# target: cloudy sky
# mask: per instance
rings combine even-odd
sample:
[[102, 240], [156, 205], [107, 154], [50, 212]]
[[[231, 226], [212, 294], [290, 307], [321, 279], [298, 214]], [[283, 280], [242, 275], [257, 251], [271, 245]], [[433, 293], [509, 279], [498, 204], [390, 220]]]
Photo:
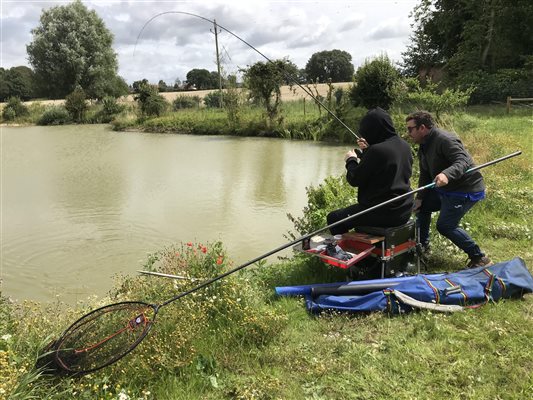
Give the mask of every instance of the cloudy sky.
[[[265, 1], [256, 0], [148, 1], [82, 0], [87, 7], [96, 11], [114, 36], [114, 47], [119, 63], [119, 73], [128, 83], [145, 78], [155, 84], [161, 79], [172, 85], [176, 79], [184, 80], [187, 72], [195, 67], [216, 71], [215, 42], [211, 24], [203, 19], [173, 12], [182, 12], [195, 14], [210, 20], [216, 19], [217, 23], [253, 46], [270, 59], [287, 57], [302, 69], [313, 53], [324, 50], [340, 49], [350, 53], [355, 69], [368, 59], [385, 52], [392, 60], [399, 61], [409, 39], [412, 21], [409, 15], [420, 0], [383, 0], [309, 1], [305, 0]], [[39, 25], [39, 18], [43, 10], [55, 6], [70, 3], [66, 1], [1, 0], [1, 66], [5, 68], [21, 65], [28, 65], [26, 47], [32, 40], [31, 30]], [[266, 61], [263, 57], [223, 29], [219, 36], [219, 48], [225, 73], [233, 73], [258, 61]]]

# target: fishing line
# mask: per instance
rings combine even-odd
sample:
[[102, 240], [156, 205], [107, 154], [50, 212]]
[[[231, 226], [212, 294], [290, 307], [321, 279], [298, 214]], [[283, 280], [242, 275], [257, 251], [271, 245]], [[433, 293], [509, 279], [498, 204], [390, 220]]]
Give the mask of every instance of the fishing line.
[[[234, 37], [252, 49], [273, 65], [276, 65], [271, 59], [255, 47], [239, 36], [223, 26], [214, 21], [202, 16], [188, 12], [174, 11], [166, 11], [155, 15], [146, 22], [141, 29], [137, 37], [134, 48], [133, 55], [134, 57], [137, 44], [144, 30], [149, 23], [160, 16], [168, 14], [179, 14], [186, 15], [198, 18], [210, 23], [221, 29]], [[353, 135], [357, 139], [361, 138], [351, 129], [332, 111], [325, 105], [305, 87], [301, 85], [295, 77], [283, 70], [281, 70], [283, 75], [299, 87], [318, 104], [322, 107], [338, 122]]]

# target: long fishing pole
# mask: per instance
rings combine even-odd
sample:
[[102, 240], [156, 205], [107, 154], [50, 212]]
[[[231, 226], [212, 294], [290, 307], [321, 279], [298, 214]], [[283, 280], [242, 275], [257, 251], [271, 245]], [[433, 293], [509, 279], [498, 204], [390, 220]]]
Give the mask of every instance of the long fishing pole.
[[[78, 375], [89, 373], [105, 367], [117, 361], [129, 353], [146, 337], [152, 326], [158, 312], [161, 308], [183, 297], [193, 293], [242, 269], [263, 259], [313, 236], [325, 230], [346, 222], [393, 202], [435, 186], [434, 182], [381, 203], [312, 232], [257, 257], [225, 273], [210, 279], [159, 304], [151, 304], [140, 301], [129, 301], [112, 304], [96, 309], [81, 317], [65, 330], [62, 335], [45, 349], [46, 353], [39, 358], [39, 365], [44, 366], [51, 372]], [[518, 151], [511, 154], [469, 169], [465, 173], [470, 173], [518, 155], [522, 152]]]
[[[303, 91], [322, 107], [338, 122], [353, 135], [357, 139], [361, 138], [351, 129], [332, 111], [307, 89], [299, 83], [297, 79], [286, 71], [282, 70], [281, 72], [295, 84], [300, 87]], [[215, 25], [215, 21], [199, 15], [187, 12], [175, 11], [166, 11], [155, 15], [144, 24], [139, 33], [136, 40], [133, 54], [135, 54], [136, 47], [141, 35], [148, 24], [155, 19], [160, 16], [168, 14], [179, 14], [186, 15], [198, 18]], [[228, 29], [217, 23], [216, 26], [228, 33], [249, 47], [256, 52], [273, 65], [276, 65], [271, 59], [252, 45]]]

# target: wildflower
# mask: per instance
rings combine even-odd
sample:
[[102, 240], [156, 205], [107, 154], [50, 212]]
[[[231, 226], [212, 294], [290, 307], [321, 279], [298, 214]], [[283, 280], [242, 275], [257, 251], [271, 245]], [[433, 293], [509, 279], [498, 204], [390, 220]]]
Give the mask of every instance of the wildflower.
[[203, 247], [202, 245], [201, 250], [204, 254], [207, 252], [207, 248], [204, 246]]
[[123, 391], [125, 390], [121, 390], [121, 391], [118, 395], [118, 400], [128, 400], [131, 398]]
[[10, 334], [4, 334], [6, 335], [2, 335], [1, 339], [5, 341], [9, 341], [11, 339], [12, 335]]
[[217, 261], [216, 259], [216, 263], [217, 265], [221, 265], [223, 262], [223, 258], [222, 256], [218, 256]]
[[187, 246], [192, 247], [193, 243], [192, 245], [192, 242], [187, 242]]

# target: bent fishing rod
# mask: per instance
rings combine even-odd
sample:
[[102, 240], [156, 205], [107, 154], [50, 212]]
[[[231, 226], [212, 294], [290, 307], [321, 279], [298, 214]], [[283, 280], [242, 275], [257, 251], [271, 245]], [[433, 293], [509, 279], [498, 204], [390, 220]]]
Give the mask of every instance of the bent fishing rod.
[[[228, 33], [249, 47], [260, 55], [270, 63], [276, 65], [273, 61], [258, 49], [236, 34], [219, 24], [215, 21], [199, 15], [187, 12], [175, 11], [167, 11], [155, 15], [146, 22], [141, 29], [137, 37], [134, 48], [134, 55], [136, 47], [141, 35], [148, 24], [152, 21], [160, 16], [168, 14], [180, 14], [195, 17], [208, 22]], [[353, 135], [357, 139], [361, 138], [351, 129], [332, 111], [325, 105], [309, 90], [300, 84], [296, 78], [283, 69], [281, 69], [281, 73], [287, 78], [302, 89], [303, 91], [322, 107], [338, 122]]]
[[[38, 360], [37, 366], [43, 368], [50, 373], [72, 375], [83, 375], [101, 369], [114, 363], [135, 349], [151, 330], [157, 314], [161, 308], [181, 298], [191, 294], [261, 260], [290, 247], [321, 232], [347, 222], [386, 205], [424, 190], [432, 188], [437, 185], [433, 182], [354, 214], [334, 223], [330, 224], [265, 253], [227, 272], [205, 281], [194, 287], [158, 304], [152, 304], [142, 301], [128, 301], [110, 304], [94, 310], [82, 316], [63, 332], [59, 338], [48, 345]], [[466, 173], [470, 173], [513, 157], [520, 155], [521, 151], [513, 153], [467, 170]]]

